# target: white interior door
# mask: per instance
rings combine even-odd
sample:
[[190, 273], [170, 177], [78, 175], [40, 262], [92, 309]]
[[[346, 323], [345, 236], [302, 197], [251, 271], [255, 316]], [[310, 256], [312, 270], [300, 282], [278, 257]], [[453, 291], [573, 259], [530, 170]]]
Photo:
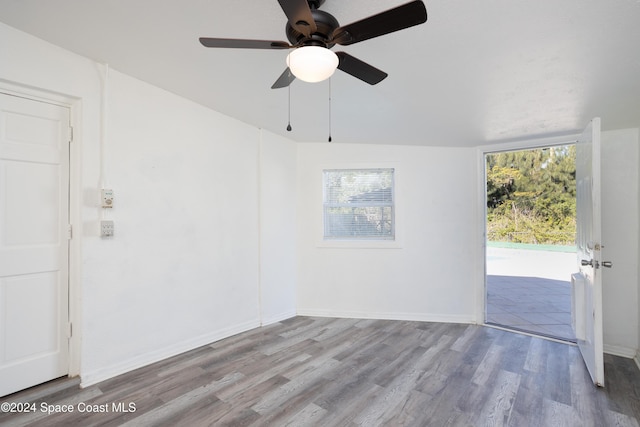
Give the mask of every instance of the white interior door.
[[68, 108], [0, 93], [0, 397], [8, 394], [68, 374], [68, 253], [69, 143], [70, 129]]
[[574, 291], [573, 296], [578, 299], [573, 303], [581, 330], [576, 330], [577, 342], [594, 384], [604, 387], [603, 334], [601, 255], [601, 225], [600, 152], [600, 118], [594, 118], [582, 134], [577, 144], [576, 157], [577, 205], [577, 251], [579, 270], [578, 278], [573, 280]]

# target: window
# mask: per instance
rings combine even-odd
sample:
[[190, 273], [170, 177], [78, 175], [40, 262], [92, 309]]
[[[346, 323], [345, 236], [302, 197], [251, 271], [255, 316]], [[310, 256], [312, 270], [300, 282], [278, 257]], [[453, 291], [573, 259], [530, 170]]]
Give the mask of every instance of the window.
[[344, 169], [324, 170], [323, 208], [324, 212], [324, 240], [395, 240], [394, 211], [394, 168], [386, 169]]

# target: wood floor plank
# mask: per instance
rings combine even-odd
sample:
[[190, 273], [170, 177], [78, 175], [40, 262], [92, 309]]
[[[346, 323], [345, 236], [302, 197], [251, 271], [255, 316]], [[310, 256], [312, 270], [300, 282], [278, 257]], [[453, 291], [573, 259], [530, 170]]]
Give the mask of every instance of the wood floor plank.
[[313, 366], [313, 368], [305, 370], [302, 374], [296, 376], [288, 382], [273, 390], [269, 391], [263, 395], [261, 399], [250, 408], [261, 414], [268, 414], [279, 410], [283, 407], [290, 405], [293, 400], [299, 395], [309, 393], [309, 389], [317, 389], [318, 384], [322, 384], [327, 381], [326, 376], [329, 372], [338, 366], [340, 362], [333, 360], [328, 360], [321, 364]]
[[551, 399], [545, 399], [543, 409], [543, 425], [551, 427], [561, 427], [571, 425], [578, 425], [580, 418], [573, 407]]
[[413, 375], [413, 371], [419, 371], [415, 365], [417, 360], [419, 360], [425, 353], [427, 349], [421, 346], [417, 346], [413, 348], [409, 347], [402, 347], [406, 350], [398, 354], [396, 358], [384, 366], [376, 375], [372, 376], [371, 381], [383, 387], [390, 387], [392, 383], [396, 382], [398, 378], [409, 372]]
[[570, 371], [567, 367], [567, 362], [569, 359], [569, 353], [570, 349], [575, 348], [561, 343], [546, 340], [545, 344], [548, 349], [546, 353], [547, 357], [546, 365], [547, 369], [545, 379], [545, 396], [557, 402], [567, 405], [571, 405], [570, 376]]
[[291, 417], [283, 421], [281, 425], [285, 427], [295, 427], [313, 425], [321, 425], [322, 421], [326, 414], [326, 410], [318, 406], [313, 403], [310, 403], [299, 412], [295, 414]]
[[544, 388], [543, 376], [525, 369], [521, 372], [520, 383], [511, 413], [510, 418], [511, 425], [527, 425], [533, 427], [545, 427], [541, 417], [544, 405], [544, 394], [539, 392]]
[[540, 339], [531, 339], [529, 342], [529, 348], [528, 346], [527, 356], [525, 360], [524, 369], [534, 372], [541, 372], [545, 369], [546, 365], [545, 364], [546, 358], [544, 350], [544, 345], [545, 341]]
[[512, 409], [519, 386], [520, 379], [520, 375], [502, 369], [497, 375], [495, 383], [493, 384], [487, 399], [480, 412], [478, 418], [484, 420], [486, 425], [501, 426], [505, 426], [509, 425], [509, 420]]
[[371, 401], [378, 399], [380, 395], [384, 392], [383, 388], [375, 384], [366, 383], [361, 392], [352, 396], [344, 401], [344, 404], [337, 406], [332, 410], [329, 410], [326, 416], [319, 425], [329, 427], [357, 426], [361, 425], [354, 422], [354, 418], [364, 411], [369, 405]]
[[[261, 382], [253, 382], [253, 384], [247, 384], [243, 382], [238, 382], [232, 386], [222, 389], [221, 392], [216, 394], [225, 404], [219, 410], [215, 411], [212, 422], [223, 425], [248, 425], [259, 419], [261, 415], [250, 407], [258, 402], [262, 395], [287, 383], [290, 380], [280, 375], [276, 375]], [[231, 394], [229, 390], [236, 392]], [[242, 388], [235, 387], [240, 385]]]
[[501, 363], [503, 360], [503, 352], [506, 351], [502, 346], [496, 345], [491, 345], [475, 372], [471, 380], [474, 384], [481, 385], [487, 384], [490, 379], [495, 377], [502, 367]]
[[526, 362], [528, 354], [529, 344], [531, 340], [530, 336], [513, 333], [513, 334], [504, 335], [495, 341], [506, 350], [503, 353], [504, 357], [501, 362], [502, 369], [511, 372], [518, 373], [522, 371]]
[[[364, 425], [381, 425], [393, 419], [393, 415], [398, 405], [407, 400], [412, 390], [414, 390], [417, 383], [425, 372], [412, 367], [411, 358], [407, 358], [400, 364], [394, 367], [395, 374], [392, 380], [382, 384], [376, 380], [376, 384], [386, 389], [386, 393], [380, 395], [377, 400], [371, 401], [366, 410], [356, 417], [354, 421], [359, 424]], [[425, 352], [423, 348], [421, 352], [413, 352], [419, 355]]]
[[186, 412], [193, 411], [193, 407], [201, 405], [210, 406], [214, 403], [220, 401], [215, 395], [215, 392], [230, 383], [237, 381], [242, 375], [238, 373], [235, 373], [201, 387], [196, 388], [148, 412], [143, 415], [132, 420], [123, 426], [130, 426], [140, 425], [140, 423], [149, 425], [164, 422], [169, 424], [176, 416]]
[[[290, 370], [301, 365], [307, 361], [310, 356], [306, 354], [298, 354], [292, 353], [291, 357], [284, 357], [271, 361], [266, 359], [256, 359], [256, 363], [253, 366], [247, 367], [240, 372], [245, 376], [229, 386], [224, 388], [217, 393], [218, 397], [225, 401], [232, 401], [241, 397], [250, 391], [252, 395], [255, 391], [255, 386], [271, 380], [275, 378], [281, 378], [283, 383], [290, 381], [285, 375], [290, 375]], [[258, 397], [270, 390], [267, 389], [260, 392]]]
[[334, 381], [317, 395], [314, 400], [314, 403], [325, 409], [330, 413], [334, 413], [344, 408], [352, 405], [352, 401], [357, 400], [364, 393], [375, 385], [370, 380], [371, 375], [375, 372], [380, 369], [381, 362], [378, 358], [371, 357], [368, 361], [364, 357], [360, 357], [354, 360], [354, 364], [347, 367], [349, 374], [339, 381]]
[[433, 397], [427, 394], [414, 390], [410, 390], [405, 399], [401, 400], [396, 406], [395, 408], [391, 408], [390, 416], [380, 425], [384, 426], [393, 427], [402, 426], [412, 426], [425, 425], [422, 420], [422, 418], [426, 408], [428, 408]]
[[[5, 426], [201, 426], [340, 426], [506, 426], [640, 426], [640, 371], [632, 360], [605, 355], [606, 389], [594, 387], [576, 346], [475, 325], [364, 319], [295, 317], [265, 327], [251, 330], [83, 389], [76, 387], [52, 387], [48, 393], [45, 387], [0, 398], [0, 402], [22, 401], [73, 406], [76, 412], [46, 415], [40, 411], [24, 414], [0, 413], [0, 425]], [[78, 412], [79, 405], [106, 405], [111, 409], [103, 413]], [[118, 403], [135, 404], [135, 411], [117, 411]]]

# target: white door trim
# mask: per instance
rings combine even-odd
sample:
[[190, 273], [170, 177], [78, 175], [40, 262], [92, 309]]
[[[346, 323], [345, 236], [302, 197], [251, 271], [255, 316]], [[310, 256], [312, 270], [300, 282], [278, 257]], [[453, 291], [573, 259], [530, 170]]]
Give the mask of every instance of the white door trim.
[[82, 332], [81, 311], [81, 288], [80, 284], [81, 270], [81, 241], [82, 233], [81, 208], [82, 204], [81, 177], [81, 113], [81, 99], [19, 84], [0, 79], [0, 92], [14, 96], [65, 107], [70, 110], [70, 119], [73, 130], [73, 141], [69, 146], [69, 221], [73, 230], [73, 236], [69, 243], [68, 287], [69, 297], [69, 321], [73, 326], [72, 336], [69, 341], [69, 377], [80, 375], [81, 336]]

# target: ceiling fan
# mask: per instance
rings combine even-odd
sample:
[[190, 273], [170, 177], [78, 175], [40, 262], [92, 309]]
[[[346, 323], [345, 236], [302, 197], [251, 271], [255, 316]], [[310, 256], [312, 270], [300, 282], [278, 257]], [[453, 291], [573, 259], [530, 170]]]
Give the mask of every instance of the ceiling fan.
[[386, 73], [344, 52], [334, 52], [330, 50], [334, 45], [349, 45], [424, 23], [427, 19], [426, 7], [421, 0], [416, 0], [344, 26], [340, 26], [336, 18], [324, 11], [318, 9], [326, 0], [277, 0], [288, 19], [286, 27], [286, 35], [289, 42], [264, 40], [217, 38], [199, 38], [200, 42], [203, 46], [213, 48], [281, 49], [294, 49], [287, 57], [287, 68], [272, 86], [272, 89], [288, 87], [296, 78], [310, 82], [322, 81], [330, 77], [336, 68], [374, 86], [388, 76]]

